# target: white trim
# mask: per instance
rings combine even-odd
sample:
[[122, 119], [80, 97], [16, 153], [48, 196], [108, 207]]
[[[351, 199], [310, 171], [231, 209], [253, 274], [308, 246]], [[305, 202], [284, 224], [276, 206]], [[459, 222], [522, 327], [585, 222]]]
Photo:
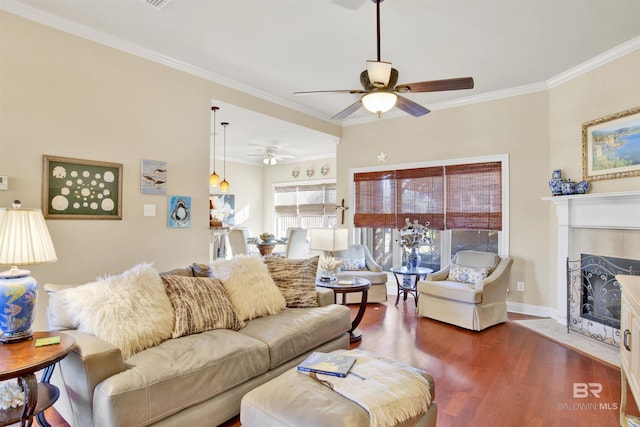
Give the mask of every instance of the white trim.
[[[47, 26], [141, 57], [185, 72], [282, 106], [292, 109], [332, 124], [336, 122], [329, 119], [323, 114], [294, 102], [273, 95], [243, 83], [222, 76], [212, 72], [158, 53], [127, 41], [42, 11], [14, 0], [1, 0], [0, 9]], [[430, 105], [430, 109], [434, 110], [452, 108], [532, 93], [547, 90], [571, 80], [634, 51], [640, 48], [640, 35], [545, 81], [446, 101]], [[343, 126], [349, 126], [379, 120], [374, 114], [360, 119], [355, 119], [343, 122]], [[400, 116], [398, 112], [384, 114], [384, 120]]]
[[553, 318], [557, 322], [566, 326], [566, 317], [558, 316], [558, 312], [554, 309], [550, 307], [533, 305], [524, 303], [507, 301], [507, 311], [510, 312], [528, 315], [532, 316]]

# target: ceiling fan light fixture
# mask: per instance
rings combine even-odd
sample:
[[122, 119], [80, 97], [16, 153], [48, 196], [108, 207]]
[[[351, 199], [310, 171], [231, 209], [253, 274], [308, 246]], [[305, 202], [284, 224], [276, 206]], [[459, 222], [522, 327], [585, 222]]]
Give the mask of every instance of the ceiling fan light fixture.
[[269, 161], [270, 165], [275, 165], [277, 163], [277, 159], [274, 157], [272, 157]]
[[369, 80], [374, 87], [382, 88], [388, 85], [391, 73], [392, 65], [390, 62], [385, 62], [369, 60], [367, 62], [367, 72]]
[[375, 92], [364, 95], [361, 100], [364, 107], [369, 111], [378, 115], [380, 115], [390, 110], [395, 106], [397, 99], [397, 94], [390, 92]]
[[265, 156], [263, 160], [263, 164], [268, 165], [269, 163], [269, 158]]

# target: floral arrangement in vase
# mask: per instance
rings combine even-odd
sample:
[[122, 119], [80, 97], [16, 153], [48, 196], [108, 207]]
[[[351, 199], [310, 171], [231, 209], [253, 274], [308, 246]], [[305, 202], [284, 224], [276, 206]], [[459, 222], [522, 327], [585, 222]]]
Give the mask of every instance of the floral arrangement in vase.
[[430, 242], [429, 234], [428, 221], [425, 225], [419, 224], [418, 220], [414, 220], [413, 223], [407, 217], [405, 220], [405, 225], [399, 230], [400, 234], [400, 245], [404, 248], [410, 249], [406, 267], [411, 270], [415, 270], [420, 263], [421, 258], [418, 253], [418, 249], [420, 245]]

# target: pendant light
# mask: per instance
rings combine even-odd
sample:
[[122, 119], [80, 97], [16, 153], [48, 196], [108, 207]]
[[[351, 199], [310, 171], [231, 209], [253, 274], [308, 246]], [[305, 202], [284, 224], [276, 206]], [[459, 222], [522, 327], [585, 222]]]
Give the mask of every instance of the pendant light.
[[227, 126], [230, 124], [227, 122], [222, 122], [221, 125], [223, 126], [224, 130], [224, 144], [223, 149], [224, 147], [223, 156], [223, 180], [220, 184], [220, 191], [224, 193], [228, 192], [229, 187], [229, 183], [226, 180], [226, 138]]
[[219, 185], [220, 179], [219, 175], [215, 172], [216, 152], [216, 141], [215, 143], [216, 135], [215, 129], [216, 127], [216, 112], [220, 108], [216, 106], [212, 106], [211, 109], [213, 112], [213, 173], [209, 177], [209, 185], [216, 187]]

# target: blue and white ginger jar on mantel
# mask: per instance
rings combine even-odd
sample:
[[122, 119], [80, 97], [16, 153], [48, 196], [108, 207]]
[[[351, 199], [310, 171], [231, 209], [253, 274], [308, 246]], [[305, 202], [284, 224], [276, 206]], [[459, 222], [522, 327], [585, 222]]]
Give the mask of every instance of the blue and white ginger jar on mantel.
[[553, 196], [562, 195], [563, 193], [562, 185], [564, 181], [562, 178], [562, 173], [561, 169], [555, 169], [553, 171], [551, 180], [549, 181], [549, 185], [551, 192]]
[[561, 186], [563, 195], [570, 195], [575, 193], [576, 188], [576, 184], [571, 180], [563, 181], [563, 182]]

